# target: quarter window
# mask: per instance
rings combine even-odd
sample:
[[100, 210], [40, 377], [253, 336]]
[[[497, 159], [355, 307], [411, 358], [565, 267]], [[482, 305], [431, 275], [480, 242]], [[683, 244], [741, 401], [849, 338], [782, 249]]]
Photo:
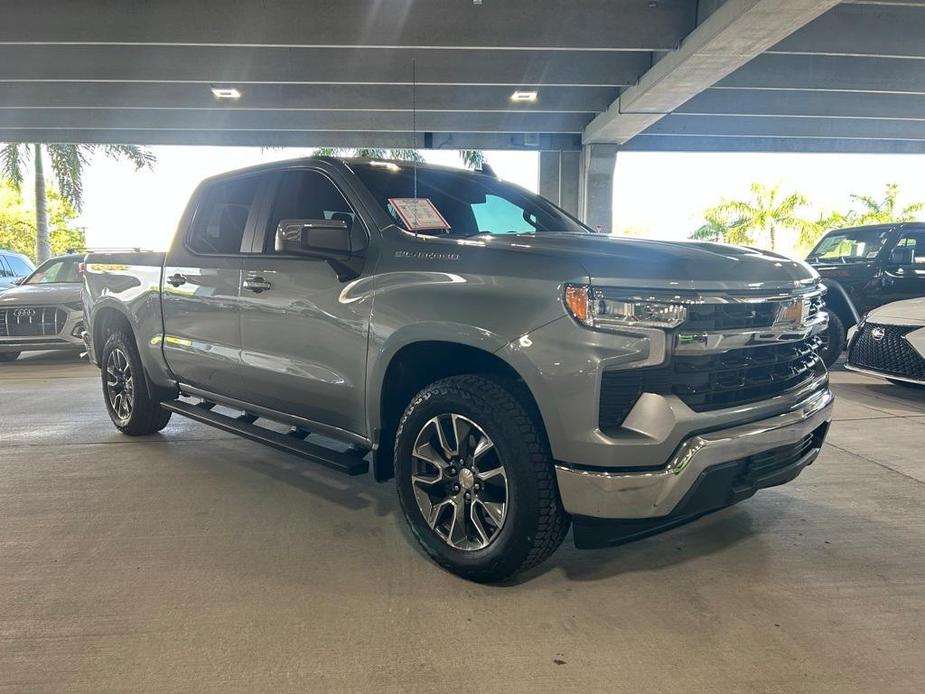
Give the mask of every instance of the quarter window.
[[896, 248], [913, 248], [913, 262], [917, 264], [925, 264], [925, 232], [908, 232], [897, 241]]
[[216, 183], [207, 190], [197, 213], [195, 221], [189, 237], [189, 247], [193, 252], [207, 254], [240, 254], [245, 230], [260, 180], [256, 175], [245, 178]]

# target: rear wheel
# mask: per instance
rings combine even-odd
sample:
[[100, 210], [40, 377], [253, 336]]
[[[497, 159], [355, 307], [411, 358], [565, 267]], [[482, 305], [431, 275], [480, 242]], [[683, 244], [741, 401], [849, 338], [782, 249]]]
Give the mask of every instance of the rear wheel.
[[154, 433], [163, 429], [169, 421], [171, 413], [162, 409], [159, 402], [150, 397], [145, 374], [133, 337], [122, 330], [115, 330], [106, 340], [101, 355], [101, 374], [104, 399], [110, 417], [115, 426], [123, 433], [134, 436]]
[[846, 330], [843, 323], [835, 313], [828, 311], [829, 321], [827, 330], [819, 336], [824, 340], [819, 352], [820, 356], [827, 367], [831, 368], [836, 362], [844, 349], [846, 340]]
[[397, 483], [402, 509], [410, 528], [426, 552], [441, 566], [467, 579], [478, 581], [500, 581], [539, 563], [555, 551], [567, 533], [570, 520], [560, 501], [551, 457], [540, 425], [517, 385], [487, 376], [466, 375], [446, 378], [427, 387], [417, 394], [405, 411], [396, 436], [395, 457]]
[[11, 362], [16, 360], [20, 356], [21, 352], [15, 351], [17, 352], [4, 352], [0, 353], [0, 362]]

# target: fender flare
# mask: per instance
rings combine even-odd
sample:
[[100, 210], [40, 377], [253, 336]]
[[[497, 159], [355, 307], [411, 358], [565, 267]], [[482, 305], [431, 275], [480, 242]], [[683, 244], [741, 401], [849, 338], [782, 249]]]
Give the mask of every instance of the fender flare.
[[824, 283], [827, 289], [825, 297], [826, 309], [835, 314], [847, 329], [859, 323], [861, 318], [852, 300], [844, 288], [837, 280], [825, 279]]

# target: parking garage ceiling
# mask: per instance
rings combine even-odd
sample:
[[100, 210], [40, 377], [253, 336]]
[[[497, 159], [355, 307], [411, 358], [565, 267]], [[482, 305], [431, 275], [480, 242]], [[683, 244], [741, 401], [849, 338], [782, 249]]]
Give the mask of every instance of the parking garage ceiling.
[[[583, 143], [612, 142], [634, 150], [707, 150], [924, 152], [925, 136], [925, 0], [860, 0], [837, 4], [832, 0], [499, 0], [268, 0], [264, 2], [93, 0], [77, 3], [5, 0], [0, 29], [0, 141], [125, 142], [152, 144], [313, 145], [577, 149]], [[212, 87], [237, 88], [239, 99], [217, 100]], [[537, 93], [534, 101], [511, 101], [516, 90]]]

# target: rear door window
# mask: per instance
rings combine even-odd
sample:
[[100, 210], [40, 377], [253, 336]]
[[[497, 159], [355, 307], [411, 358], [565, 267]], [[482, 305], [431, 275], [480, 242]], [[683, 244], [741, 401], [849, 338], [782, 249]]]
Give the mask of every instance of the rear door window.
[[896, 248], [907, 248], [911, 247], [913, 250], [913, 262], [917, 264], [925, 264], [925, 231], [918, 231], [914, 232], [907, 232], [897, 241]]
[[188, 244], [191, 251], [201, 254], [217, 254], [224, 255], [241, 253], [242, 242], [253, 208], [259, 184], [262, 179], [258, 176], [250, 176], [245, 178], [223, 181], [212, 185], [205, 193], [196, 214], [188, 239]]

